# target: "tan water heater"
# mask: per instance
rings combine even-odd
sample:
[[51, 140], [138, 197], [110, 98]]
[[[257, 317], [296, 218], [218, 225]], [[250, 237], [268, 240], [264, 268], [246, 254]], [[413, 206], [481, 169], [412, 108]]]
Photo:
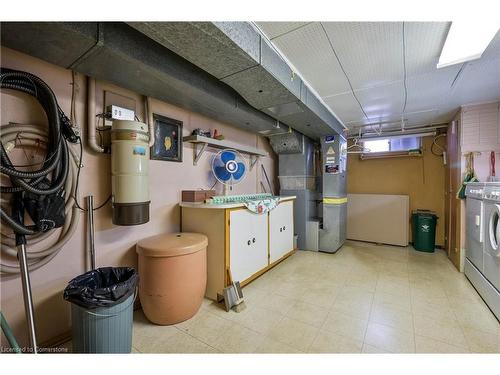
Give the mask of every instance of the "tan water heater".
[[113, 120], [111, 132], [111, 158], [112, 180], [112, 220], [114, 225], [136, 225], [145, 223], [149, 221], [149, 208], [150, 204], [148, 175], [150, 152], [148, 144], [149, 140], [148, 126], [141, 122], [126, 120]]

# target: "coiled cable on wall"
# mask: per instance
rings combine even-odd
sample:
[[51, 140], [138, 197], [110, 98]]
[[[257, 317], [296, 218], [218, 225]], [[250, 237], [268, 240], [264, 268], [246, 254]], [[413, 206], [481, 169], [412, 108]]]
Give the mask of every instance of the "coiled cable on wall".
[[[36, 98], [42, 106], [48, 119], [48, 128], [33, 125], [9, 124], [1, 127], [1, 159], [0, 172], [10, 178], [11, 186], [1, 186], [2, 197], [0, 211], [2, 220], [16, 233], [28, 236], [28, 250], [27, 254], [30, 270], [37, 269], [50, 261], [70, 239], [76, 229], [79, 217], [79, 213], [75, 205], [76, 191], [76, 177], [80, 162], [79, 158], [67, 143], [66, 139], [73, 142], [80, 140], [71, 131], [69, 120], [58, 106], [56, 98], [49, 86], [39, 78], [29, 73], [2, 68], [0, 75], [1, 88], [12, 89], [26, 93]], [[10, 193], [25, 193], [23, 192], [44, 196], [51, 194], [59, 194], [64, 197], [64, 222], [55, 241], [48, 244], [43, 240], [49, 240], [56, 232], [49, 227], [45, 227], [38, 225], [25, 225], [9, 215], [5, 209], [6, 205], [10, 203]], [[40, 147], [45, 144], [46, 154], [45, 160], [40, 163], [41, 168], [33, 171], [21, 170], [10, 161], [9, 154], [16, 146], [29, 147]], [[6, 234], [2, 230], [1, 243], [1, 253], [15, 257], [17, 254], [15, 237]], [[7, 264], [3, 258], [0, 267], [2, 274], [11, 274], [19, 272], [19, 266], [15, 264]], [[22, 144], [16, 141], [22, 136]]]

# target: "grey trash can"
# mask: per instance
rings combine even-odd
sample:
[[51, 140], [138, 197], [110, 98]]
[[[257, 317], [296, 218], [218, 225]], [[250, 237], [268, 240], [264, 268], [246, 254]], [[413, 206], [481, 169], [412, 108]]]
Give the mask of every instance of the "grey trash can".
[[134, 268], [121, 267], [115, 268], [107, 267], [91, 271], [77, 277], [70, 282], [64, 292], [64, 298], [71, 302], [72, 336], [73, 353], [130, 353], [132, 346], [133, 312], [133, 307], [136, 295], [138, 276]]
[[72, 344], [74, 353], [130, 353], [132, 346], [133, 308], [135, 293], [121, 303], [110, 307], [97, 308], [92, 310], [81, 307], [73, 303], [71, 308], [72, 330], [73, 339]]

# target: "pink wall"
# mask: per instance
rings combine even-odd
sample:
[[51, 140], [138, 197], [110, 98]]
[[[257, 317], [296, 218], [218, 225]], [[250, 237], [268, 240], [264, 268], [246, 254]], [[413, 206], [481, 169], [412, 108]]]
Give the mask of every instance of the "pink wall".
[[[197, 166], [193, 166], [193, 149], [191, 144], [184, 144], [182, 163], [150, 160], [150, 191], [151, 201], [150, 222], [141, 226], [129, 227], [114, 226], [111, 222], [110, 204], [95, 213], [97, 266], [136, 265], [135, 243], [140, 239], [160, 233], [178, 231], [180, 220], [179, 202], [182, 189], [208, 188], [214, 183], [209, 171], [209, 164], [214, 151], [210, 150], [204, 154]], [[85, 250], [85, 215], [81, 214], [77, 231], [71, 240], [51, 262], [31, 274], [36, 314], [39, 342], [51, 340], [70, 331], [70, 305], [62, 299], [62, 291], [70, 279], [86, 271], [88, 266]], [[188, 136], [194, 128], [216, 129], [228, 139], [244, 145], [253, 146], [268, 152], [269, 156], [262, 158], [242, 183], [235, 187], [233, 194], [253, 193], [260, 192], [261, 169], [260, 164], [264, 165], [273, 183], [276, 183], [277, 159], [265, 138], [216, 121], [157, 100], [152, 99], [152, 112], [182, 121], [184, 126], [183, 133]], [[7, 48], [1, 47], [1, 66], [30, 72], [45, 80], [55, 93], [61, 107], [69, 116], [71, 97], [71, 71], [67, 70]], [[93, 193], [96, 205], [105, 200], [110, 193], [110, 155], [92, 154], [85, 146], [84, 157], [84, 167], [81, 172], [80, 195], [80, 204], [84, 205], [84, 197]], [[16, 336], [21, 343], [27, 342], [21, 284], [19, 277], [2, 277], [1, 282], [1, 309], [12, 327]], [[1, 123], [16, 122], [21, 123], [42, 124], [46, 122], [43, 112], [35, 101], [19, 93], [1, 90]], [[103, 89], [136, 99], [138, 118], [143, 119], [142, 96], [106, 82], [98, 81], [96, 85], [96, 113], [102, 112]], [[85, 139], [86, 131], [86, 76], [76, 75], [77, 93], [75, 98], [77, 122], [82, 128]], [[2, 346], [5, 341], [2, 334]]]

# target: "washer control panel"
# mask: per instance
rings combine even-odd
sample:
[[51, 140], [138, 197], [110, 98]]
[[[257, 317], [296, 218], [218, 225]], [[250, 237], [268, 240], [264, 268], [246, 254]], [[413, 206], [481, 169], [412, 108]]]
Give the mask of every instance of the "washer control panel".
[[496, 201], [500, 201], [500, 187], [496, 186], [486, 186], [484, 190], [484, 199]]
[[468, 197], [478, 199], [482, 199], [484, 196], [484, 190], [485, 192], [484, 184], [472, 183], [471, 184], [467, 184], [466, 189], [466, 193], [464, 194]]

